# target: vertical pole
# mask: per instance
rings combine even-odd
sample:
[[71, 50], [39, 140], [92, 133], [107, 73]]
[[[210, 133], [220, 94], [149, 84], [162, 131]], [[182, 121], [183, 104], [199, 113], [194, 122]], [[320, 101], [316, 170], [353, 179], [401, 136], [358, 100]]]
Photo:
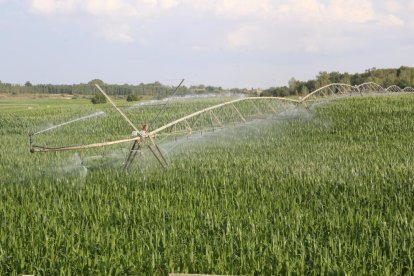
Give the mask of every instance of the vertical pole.
[[128, 156], [126, 160], [124, 165], [124, 169], [127, 169], [133, 161], [135, 158], [140, 147], [140, 146], [137, 140], [135, 140], [132, 147], [131, 148]]

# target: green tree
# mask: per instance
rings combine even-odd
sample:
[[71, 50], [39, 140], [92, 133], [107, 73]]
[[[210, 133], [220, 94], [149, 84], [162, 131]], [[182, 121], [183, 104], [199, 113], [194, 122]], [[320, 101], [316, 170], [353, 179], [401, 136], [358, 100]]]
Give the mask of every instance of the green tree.
[[89, 85], [93, 85], [97, 84], [101, 86], [104, 86], [105, 84], [102, 80], [98, 79], [94, 79], [88, 82]]
[[321, 72], [319, 72], [318, 76], [316, 78], [316, 89], [327, 85], [331, 83], [329, 74], [325, 71]]
[[298, 82], [293, 76], [289, 81], [288, 83], [289, 87], [289, 91], [290, 95], [292, 95], [297, 94], [297, 90]]
[[301, 87], [300, 94], [302, 97], [307, 95], [308, 93], [309, 95], [309, 90], [306, 85], [304, 85]]
[[329, 79], [331, 83], [339, 83], [341, 79], [341, 73], [337, 72], [333, 72], [329, 73]]
[[126, 99], [128, 102], [139, 101], [143, 98], [142, 97], [137, 95], [137, 94], [130, 93], [130, 95], [129, 93]]
[[350, 77], [349, 73], [345, 72], [347, 73], [342, 74], [339, 81], [340, 83], [349, 84], [350, 86], [351, 82], [351, 75]]
[[106, 103], [107, 101], [106, 99], [102, 94], [98, 93], [99, 94], [95, 94], [95, 95], [91, 100], [92, 103], [95, 104], [99, 104]]
[[410, 86], [412, 77], [413, 71], [411, 68], [401, 66], [397, 71], [398, 81], [398, 85], [402, 87], [403, 88], [407, 86]]

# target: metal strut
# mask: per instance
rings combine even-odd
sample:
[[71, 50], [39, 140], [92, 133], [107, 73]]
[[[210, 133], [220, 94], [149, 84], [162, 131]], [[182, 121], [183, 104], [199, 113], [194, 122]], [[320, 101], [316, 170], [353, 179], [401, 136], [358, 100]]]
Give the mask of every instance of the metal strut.
[[[98, 89], [113, 106], [122, 116], [129, 124], [134, 130], [138, 132], [138, 130], [137, 128], [130, 120], [115, 104], [104, 91], [98, 84], [95, 84], [95, 85]], [[140, 136], [142, 136], [139, 133], [137, 134]]]
[[132, 147], [131, 148], [128, 156], [126, 160], [124, 165], [124, 169], [128, 169], [128, 168], [131, 164], [135, 158], [137, 154], [141, 147], [137, 140], [135, 140]]
[[159, 162], [161, 166], [165, 169], [166, 169], [168, 165], [164, 157], [159, 148], [156, 144], [154, 144], [155, 148], [155, 149], [151, 146], [153, 145], [148, 145], [148, 147]]
[[169, 100], [167, 101], [154, 118], [152, 122], [150, 124], [151, 127], [153, 127], [157, 121], [159, 117], [166, 109], [170, 103], [171, 99], [176, 93], [184, 81], [184, 79], [183, 78], [177, 87], [176, 87], [171, 95]]

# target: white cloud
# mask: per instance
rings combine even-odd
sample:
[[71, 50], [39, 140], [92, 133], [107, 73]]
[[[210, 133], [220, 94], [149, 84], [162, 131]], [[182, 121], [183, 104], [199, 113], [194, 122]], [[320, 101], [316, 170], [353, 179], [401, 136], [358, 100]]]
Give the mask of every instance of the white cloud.
[[30, 0], [32, 10], [38, 13], [52, 14], [53, 13], [66, 13], [70, 14], [79, 13], [84, 13], [96, 16], [115, 17], [122, 18], [126, 16], [129, 17], [144, 17], [159, 13], [159, 9], [169, 9], [179, 4], [179, 0]]
[[[137, 63], [142, 63], [143, 75], [153, 71], [160, 75], [186, 75], [185, 70], [195, 74], [215, 72], [214, 78], [230, 78], [248, 83], [247, 73], [266, 79], [287, 74], [286, 80], [302, 66], [308, 72], [332, 66], [340, 66], [353, 63], [363, 69], [384, 64], [413, 62], [412, 53], [414, 22], [414, 0], [0, 0], [0, 23], [12, 43], [2, 45], [6, 50], [17, 39], [14, 34], [24, 29], [25, 37], [41, 35], [41, 41], [52, 40], [40, 47], [22, 48], [23, 57], [28, 51], [40, 49], [52, 57], [55, 50], [57, 60], [65, 59], [69, 63], [77, 61], [76, 74], [89, 74], [82, 66], [81, 54], [91, 62], [91, 68], [119, 68], [117, 76], [132, 75]], [[20, 18], [22, 4], [31, 14]], [[115, 42], [109, 46], [98, 39]], [[126, 47], [118, 44], [132, 43]], [[98, 48], [96, 54], [89, 52]], [[39, 53], [30, 56], [45, 56]], [[69, 47], [76, 51], [66, 51]], [[33, 24], [29, 29], [26, 24]], [[169, 69], [176, 66], [181, 68]], [[244, 76], [239, 73], [246, 72]]]
[[153, 0], [127, 1], [125, 0], [84, 0], [83, 2], [79, 2], [78, 6], [78, 10], [85, 13], [100, 17], [106, 17], [111, 19], [115, 18], [125, 20], [129, 18], [135, 18], [144, 17], [153, 9], [156, 2]]
[[75, 0], [59, 0], [61, 1], [53, 0], [32, 0], [31, 3], [31, 10], [37, 13], [50, 14], [52, 14], [58, 12], [71, 12], [75, 10], [76, 5], [77, 1]]
[[96, 15], [105, 15], [105, 16], [117, 14], [121, 11], [124, 5], [124, 1], [120, 0], [87, 0], [84, 5], [84, 9], [91, 14]]
[[287, 4], [282, 4], [275, 7], [275, 13], [278, 15], [288, 15], [291, 11], [291, 9], [289, 5]]
[[401, 27], [405, 25], [404, 21], [400, 18], [395, 15], [391, 14], [386, 16], [385, 16], [380, 19], [381, 25], [384, 27]]
[[258, 30], [257, 29], [251, 26], [245, 26], [229, 34], [227, 38], [227, 48], [240, 48], [249, 47], [255, 44], [254, 37], [253, 39], [254, 35]]
[[385, 4], [387, 11], [394, 14], [399, 12], [403, 9], [403, 5], [399, 2], [401, 1], [393, 0], [385, 0]]
[[356, 23], [366, 23], [371, 21], [375, 19], [376, 15], [374, 10], [373, 5], [370, 0], [333, 0], [329, 6], [326, 16], [334, 20], [345, 22]]
[[408, 5], [409, 9], [413, 11], [414, 11], [414, 0], [411, 0]]
[[325, 53], [323, 54], [332, 53], [336, 53], [341, 52], [346, 50], [353, 45], [351, 37], [344, 35], [339, 34], [333, 35], [326, 35], [318, 33], [313, 35], [308, 35], [300, 39], [301, 43], [303, 43], [303, 47], [306, 52], [315, 54], [316, 53]]
[[305, 21], [313, 21], [318, 22], [323, 21], [326, 10], [326, 6], [318, 1], [319, 0], [290, 0], [290, 4], [292, 8], [291, 10], [294, 14], [296, 16], [301, 19]]
[[164, 8], [168, 9], [173, 8], [179, 5], [179, 1], [177, 0], [162, 0], [161, 2], [161, 6]]
[[[110, 40], [120, 42], [134, 42], [134, 33], [138, 33], [137, 26], [147, 25], [150, 29], [153, 23], [159, 26], [168, 26], [175, 23], [163, 21], [164, 16], [177, 7], [191, 18], [201, 14], [201, 18], [207, 18], [212, 20], [223, 19], [227, 22], [233, 22], [227, 28], [227, 34], [223, 35], [221, 43], [224, 48], [249, 48], [260, 49], [264, 47], [263, 43], [277, 43], [278, 37], [288, 37], [294, 39], [296, 34], [286, 34], [284, 30], [298, 29], [313, 33], [326, 35], [331, 30], [343, 28], [352, 29], [357, 33], [365, 26], [380, 28], [385, 26], [390, 27], [400, 27], [404, 25], [404, 18], [391, 11], [397, 11], [401, 9], [401, 1], [395, 0], [380, 0], [387, 10], [387, 14], [378, 13], [372, 0], [287, 0], [281, 1], [265, 0], [124, 0], [30, 0], [32, 10], [38, 14], [64, 14], [68, 16], [74, 16], [78, 14], [92, 15], [100, 33]], [[319, 47], [310, 45], [308, 49], [314, 51]], [[414, 9], [414, 0], [408, 5]], [[209, 22], [203, 22], [199, 24], [209, 24]]]
[[33, 0], [31, 4], [31, 7], [33, 11], [41, 13], [49, 14], [55, 12], [56, 8], [56, 4], [54, 0]]
[[191, 10], [207, 13], [214, 13], [214, 14], [228, 19], [239, 20], [239, 19], [252, 18], [266, 17], [274, 11], [275, 5], [272, 0], [258, 0], [254, 1], [250, 0], [200, 0], [196, 1], [186, 0], [181, 0], [181, 3]]
[[246, 1], [244, 0], [223, 0], [219, 2], [220, 3], [215, 5], [215, 9], [217, 13], [225, 16], [238, 17], [264, 16], [272, 11], [273, 6], [271, 2], [267, 0]]
[[173, 8], [180, 4], [181, 0], [29, 0], [30, 6], [30, 10], [36, 14], [52, 16], [63, 16], [74, 17], [82, 15], [93, 16], [88, 20], [97, 26], [97, 32], [108, 40], [123, 43], [128, 43], [134, 41], [133, 34], [137, 29], [130, 26], [140, 26], [143, 21], [153, 21], [157, 20], [162, 12]]
[[109, 40], [115, 42], [126, 43], [130, 43], [134, 41], [133, 37], [131, 35], [131, 27], [127, 24], [123, 24], [119, 26], [111, 26], [107, 24], [106, 24], [102, 32], [102, 35]]

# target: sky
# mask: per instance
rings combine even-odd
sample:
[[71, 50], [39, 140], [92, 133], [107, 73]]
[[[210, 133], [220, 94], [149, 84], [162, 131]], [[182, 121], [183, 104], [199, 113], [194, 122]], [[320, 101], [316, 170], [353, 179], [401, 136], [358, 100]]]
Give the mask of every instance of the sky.
[[313, 79], [320, 71], [333, 71], [354, 73], [363, 72], [369, 68], [394, 68], [402, 66], [414, 66], [414, 0], [194, 0], [0, 0], [0, 81], [23, 84], [27, 81], [37, 84], [43, 83], [62, 84], [84, 83], [97, 78], [109, 83], [125, 83], [134, 84], [158, 81], [168, 85], [178, 84], [183, 77], [187, 86], [200, 84], [218, 86], [225, 88], [264, 88], [286, 85], [292, 77], [299, 80]]

